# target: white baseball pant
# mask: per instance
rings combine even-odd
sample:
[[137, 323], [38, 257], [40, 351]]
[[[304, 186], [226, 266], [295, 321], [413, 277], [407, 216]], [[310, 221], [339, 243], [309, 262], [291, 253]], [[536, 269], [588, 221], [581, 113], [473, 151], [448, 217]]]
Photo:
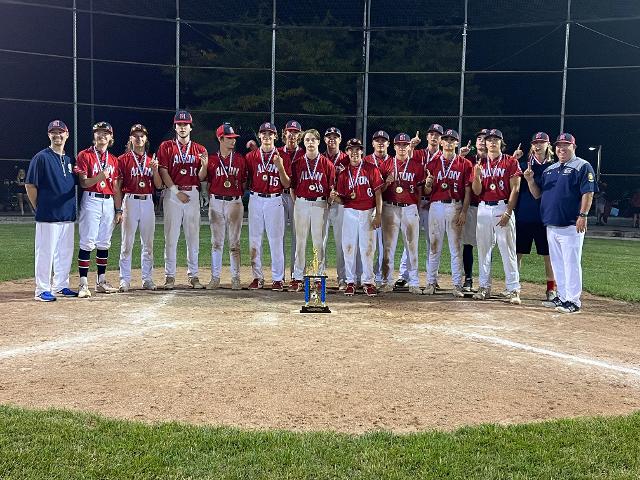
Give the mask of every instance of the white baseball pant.
[[124, 194], [122, 207], [123, 213], [122, 217], [121, 234], [122, 241], [119, 261], [120, 273], [120, 280], [131, 283], [131, 262], [133, 246], [137, 229], [140, 229], [141, 255], [142, 281], [152, 280], [153, 266], [153, 254], [155, 226], [155, 215], [152, 194], [147, 194], [145, 199], [137, 199], [131, 194]]
[[496, 226], [505, 210], [507, 205], [505, 201], [500, 201], [498, 205], [487, 205], [481, 201], [478, 209], [477, 228], [476, 232], [479, 268], [479, 281], [480, 287], [491, 288], [491, 259], [493, 246], [497, 243], [501, 255], [505, 277], [506, 289], [510, 291], [520, 291], [519, 272], [517, 266], [517, 262], [515, 238], [515, 214], [511, 216], [506, 226], [502, 227]]
[[477, 243], [476, 238], [477, 218], [478, 214], [478, 207], [470, 205], [467, 212], [466, 222], [463, 229], [463, 245], [471, 245], [476, 246]]
[[357, 278], [356, 263], [356, 258], [358, 255], [358, 247], [362, 265], [362, 275], [361, 280], [363, 284], [374, 284], [375, 279], [373, 272], [373, 260], [375, 252], [375, 236], [372, 221], [375, 212], [375, 208], [363, 211], [349, 208], [343, 208], [342, 245], [344, 257], [346, 280], [347, 283], [356, 283]]
[[[430, 250], [429, 229], [429, 202], [426, 200], [421, 200], [418, 209], [420, 230], [421, 229], [424, 233], [426, 248], [425, 273], [428, 266], [428, 258]], [[408, 281], [409, 279], [408, 268], [409, 268], [406, 248], [404, 248], [399, 267], [399, 278]]]
[[406, 272], [408, 278], [409, 286], [419, 286], [418, 263], [419, 221], [419, 217], [417, 205], [410, 205], [403, 207], [390, 204], [385, 202], [382, 214], [382, 223], [384, 242], [383, 264], [382, 268], [383, 272], [383, 283], [393, 284], [394, 280], [394, 275], [395, 255], [399, 231], [402, 233], [403, 241], [407, 253]]
[[114, 220], [115, 214], [113, 197], [109, 198], [104, 198], [94, 197], [91, 193], [84, 191], [82, 197], [79, 218], [79, 248], [88, 251], [92, 251], [96, 248], [106, 250], [110, 248], [112, 233], [115, 225]]
[[222, 266], [223, 252], [226, 233], [229, 244], [230, 270], [232, 278], [239, 278], [240, 274], [241, 255], [240, 244], [241, 231], [244, 213], [244, 206], [242, 202], [242, 196], [235, 200], [225, 200], [217, 199], [211, 194], [209, 200], [209, 217], [211, 233], [211, 273], [213, 278], [220, 278]]
[[329, 234], [329, 227], [332, 226], [333, 230], [333, 235], [336, 248], [336, 265], [338, 281], [346, 279], [346, 275], [344, 254], [344, 250], [342, 244], [342, 240], [343, 236], [342, 231], [344, 220], [344, 205], [340, 204], [334, 203], [329, 208], [325, 225], [324, 239], [323, 243], [325, 253], [327, 250], [327, 245]]
[[430, 249], [427, 266], [427, 284], [437, 284], [440, 261], [445, 234], [446, 232], [451, 258], [451, 263], [452, 281], [454, 286], [463, 286], [462, 239], [462, 227], [458, 227], [454, 224], [456, 215], [462, 210], [462, 203], [459, 201], [455, 203], [445, 203], [438, 201], [431, 203], [429, 215], [429, 227]]
[[319, 263], [319, 272], [313, 272], [324, 276], [325, 266], [324, 233], [324, 227], [326, 220], [328, 210], [326, 201], [322, 200], [310, 201], [298, 196], [296, 199], [294, 212], [296, 232], [295, 236], [296, 240], [295, 263], [293, 275], [294, 280], [303, 280], [306, 258], [306, 247], [309, 230], [311, 230], [313, 248], [317, 250], [317, 254]]
[[253, 278], [264, 279], [262, 264], [262, 244], [263, 234], [266, 230], [271, 256], [272, 281], [284, 281], [284, 253], [283, 249], [284, 227], [284, 208], [281, 196], [273, 197], [262, 197], [252, 193], [250, 197], [248, 209], [249, 240]]
[[563, 227], [547, 226], [547, 237], [549, 245], [549, 253], [557, 287], [558, 295], [563, 302], [567, 301], [576, 304], [579, 308], [581, 305], [582, 279], [581, 256], [585, 233], [577, 233], [575, 225]]
[[35, 243], [35, 278], [36, 284], [35, 293], [36, 297], [45, 291], [54, 293], [69, 286], [69, 277], [74, 251], [74, 222], [36, 222]]
[[183, 227], [187, 250], [187, 273], [189, 278], [198, 276], [199, 235], [200, 231], [200, 204], [198, 191], [195, 187], [191, 190], [180, 190], [188, 195], [190, 200], [186, 203], [182, 203], [173, 192], [167, 188], [164, 192], [163, 206], [164, 214], [164, 227], [165, 247], [164, 251], [165, 267], [165, 275], [169, 277], [175, 277], [176, 271], [177, 244], [180, 234], [180, 228]]
[[377, 256], [374, 261], [374, 265], [373, 265], [375, 280], [377, 284], [383, 282], [382, 269], [384, 250], [382, 227], [378, 227], [380, 228], [375, 229], [375, 237]]
[[[295, 266], [296, 242], [295, 213], [294, 215], [294, 203], [290, 194], [284, 193], [282, 196], [285, 214], [285, 236], [286, 234], [286, 228], [289, 224], [291, 235], [291, 242], [290, 247], [289, 264], [291, 276], [292, 279]], [[286, 265], [287, 254], [283, 249]], [[283, 236], [283, 246], [286, 245]]]

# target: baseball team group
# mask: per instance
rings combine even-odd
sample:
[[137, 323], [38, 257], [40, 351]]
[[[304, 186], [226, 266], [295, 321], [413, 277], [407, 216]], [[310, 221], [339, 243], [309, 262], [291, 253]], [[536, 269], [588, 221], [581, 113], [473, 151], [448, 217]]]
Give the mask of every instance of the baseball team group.
[[[112, 126], [105, 121], [93, 125], [93, 143], [73, 160], [64, 150], [70, 132], [62, 120], [53, 120], [48, 126], [49, 146], [32, 157], [25, 183], [26, 192], [35, 212], [35, 300], [54, 301], [57, 296], [88, 298], [92, 295], [88, 279], [92, 251], [96, 251], [97, 278], [94, 293], [127, 292], [131, 287], [131, 257], [137, 230], [140, 236], [142, 289], [175, 288], [177, 250], [181, 229], [186, 243], [188, 284], [193, 288], [219, 289], [225, 240], [229, 242], [231, 289], [242, 290], [240, 275], [241, 255], [240, 239], [244, 215], [243, 195], [248, 191], [248, 230], [252, 277], [248, 289], [265, 289], [261, 246], [266, 232], [271, 258], [271, 291], [302, 291], [309, 232], [321, 276], [324, 272], [330, 231], [335, 245], [338, 288], [349, 297], [361, 289], [368, 297], [402, 288], [413, 294], [433, 295], [439, 288], [438, 273], [445, 236], [450, 254], [453, 296], [485, 300], [491, 296], [491, 252], [497, 244], [504, 270], [506, 289], [499, 294], [512, 304], [521, 304], [519, 265], [535, 241], [537, 254], [544, 257], [547, 283], [543, 304], [565, 314], [580, 312], [582, 287], [581, 254], [592, 197], [597, 189], [592, 165], [576, 156], [576, 139], [569, 133], [560, 133], [553, 145], [545, 132], [534, 133], [527, 155], [519, 145], [512, 155], [507, 154], [503, 133], [497, 129], [483, 129], [463, 147], [458, 132], [433, 123], [426, 131], [426, 148], [421, 148], [420, 132], [391, 136], [381, 129], [372, 135], [373, 152], [367, 156], [362, 141], [353, 137], [343, 145], [339, 128], [303, 130], [299, 122], [291, 119], [282, 131], [282, 146], [276, 147], [279, 132], [271, 122], [260, 124], [257, 141], [248, 143], [246, 155], [236, 151], [237, 134], [228, 122], [217, 127], [218, 152], [212, 154], [191, 138], [193, 123], [191, 113], [180, 109], [173, 118], [175, 137], [160, 144], [155, 154], [151, 153], [147, 128], [140, 124], [132, 125], [125, 153], [118, 157], [109, 151], [115, 140]], [[211, 234], [211, 278], [206, 285], [199, 281], [200, 187], [208, 188], [208, 209]], [[153, 198], [154, 190], [163, 190], [165, 285], [156, 287], [153, 280], [153, 245], [156, 225]], [[119, 223], [122, 235], [118, 287], [111, 286], [106, 276], [112, 232]], [[427, 243], [426, 288], [420, 288], [418, 249], [421, 230]], [[78, 291], [70, 289], [69, 278], [73, 255], [76, 250], [80, 281]], [[404, 247], [398, 275], [394, 272], [396, 245], [401, 234]], [[78, 224], [80, 245], [74, 249], [74, 232], [77, 210], [76, 190], [80, 192]], [[473, 286], [474, 246], [477, 250], [479, 278], [476, 290]], [[291, 225], [291, 252], [285, 252], [286, 224]], [[285, 257], [289, 256], [290, 282], [285, 284]]]

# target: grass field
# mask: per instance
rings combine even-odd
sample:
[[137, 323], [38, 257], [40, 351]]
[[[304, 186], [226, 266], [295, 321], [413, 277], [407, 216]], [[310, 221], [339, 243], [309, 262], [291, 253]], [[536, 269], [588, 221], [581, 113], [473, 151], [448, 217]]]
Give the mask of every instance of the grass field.
[[[640, 301], [640, 242], [630, 241], [586, 238], [583, 252], [583, 267], [584, 289], [591, 293], [628, 301]], [[0, 251], [0, 281], [33, 277], [34, 237], [35, 225], [0, 225], [0, 241], [3, 247]], [[545, 281], [542, 258], [534, 254], [524, 258], [521, 273], [521, 280], [541, 284]], [[200, 264], [202, 281], [208, 281], [210, 261], [210, 232], [208, 226], [202, 226], [200, 238]], [[156, 227], [154, 262], [157, 267], [163, 267], [163, 249], [164, 241], [162, 224]], [[120, 232], [118, 227], [113, 235], [113, 242], [110, 251], [110, 270], [116, 269], [120, 247]], [[248, 231], [245, 225], [242, 232], [242, 265], [249, 265]], [[494, 251], [493, 274], [496, 278], [504, 279], [500, 257], [496, 247]], [[450, 258], [446, 247], [444, 247], [441, 261], [440, 273], [450, 273]], [[181, 238], [178, 245], [178, 265], [186, 265], [185, 239]], [[421, 278], [424, 282], [424, 271], [426, 248], [422, 241], [419, 248]], [[328, 266], [335, 266], [335, 247], [332, 240], [328, 246]], [[133, 256], [133, 268], [140, 268], [139, 244], [136, 244]], [[265, 237], [263, 247], [265, 256], [264, 265], [270, 265], [268, 244]], [[400, 240], [395, 262], [397, 269], [402, 251], [402, 243]], [[312, 249], [310, 239], [307, 254], [310, 260]], [[223, 262], [228, 266], [228, 255], [225, 253]], [[474, 272], [477, 279], [477, 262], [474, 266]], [[75, 261], [71, 270], [76, 271]]]

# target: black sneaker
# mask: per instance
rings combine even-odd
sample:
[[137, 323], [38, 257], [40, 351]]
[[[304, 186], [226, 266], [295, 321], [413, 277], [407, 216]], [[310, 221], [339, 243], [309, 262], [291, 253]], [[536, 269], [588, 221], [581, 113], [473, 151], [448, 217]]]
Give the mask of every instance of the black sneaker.
[[471, 278], [466, 278], [463, 285], [462, 290], [465, 292], [471, 292], [473, 287], [473, 282]]
[[555, 308], [563, 306], [563, 303], [558, 296], [557, 296], [552, 299], [547, 301], [543, 301], [542, 304], [544, 307], [551, 308]]
[[560, 306], [556, 307], [556, 311], [563, 313], [570, 314], [577, 313], [581, 310], [580, 309], [577, 305], [572, 302], [565, 302]]
[[395, 282], [394, 287], [396, 287], [401, 288], [406, 286], [408, 282], [407, 281], [406, 279], [400, 278]]

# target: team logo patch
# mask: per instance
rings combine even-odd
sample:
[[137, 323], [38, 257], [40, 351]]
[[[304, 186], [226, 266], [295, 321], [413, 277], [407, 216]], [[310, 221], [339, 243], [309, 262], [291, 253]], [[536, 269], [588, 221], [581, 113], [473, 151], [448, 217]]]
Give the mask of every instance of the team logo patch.
[[590, 171], [588, 174], [588, 181], [590, 182], [594, 182], [594, 177], [592, 173]]

